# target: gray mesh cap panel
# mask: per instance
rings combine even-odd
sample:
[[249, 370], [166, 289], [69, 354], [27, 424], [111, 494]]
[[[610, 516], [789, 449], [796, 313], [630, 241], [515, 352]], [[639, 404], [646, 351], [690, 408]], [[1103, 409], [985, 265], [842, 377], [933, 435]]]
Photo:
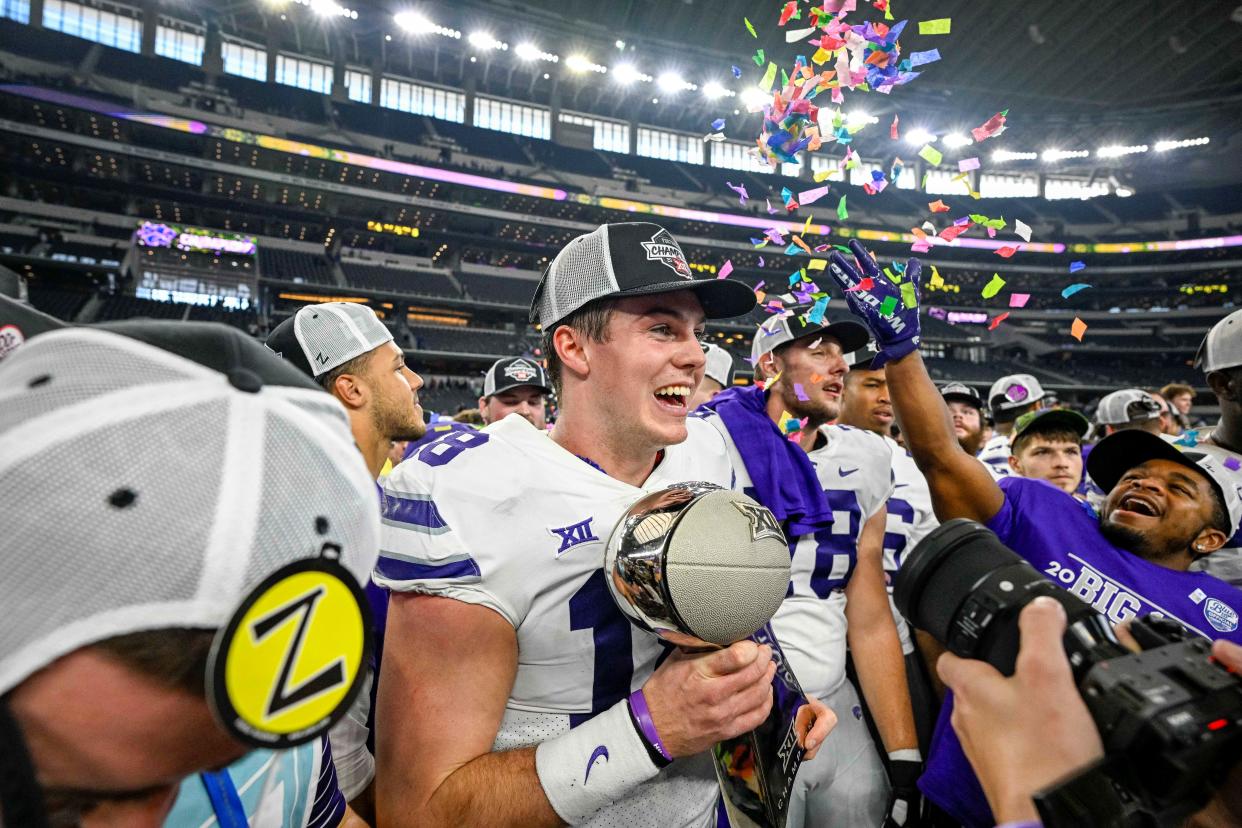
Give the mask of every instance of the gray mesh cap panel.
[[393, 340], [393, 336], [371, 308], [359, 303], [335, 302], [304, 306], [296, 313], [294, 327], [297, 339], [316, 377], [327, 372], [360, 355]]
[[[225, 375], [119, 334], [88, 328], [71, 328], [40, 335], [0, 364], [4, 417], [0, 422], [0, 490], [7, 507], [0, 511], [0, 552], [7, 570], [0, 582], [0, 605], [9, 611], [0, 632], [0, 695], [59, 657], [88, 644], [125, 633], [176, 627], [217, 627], [230, 616], [260, 566], [276, 567], [318, 552], [308, 535], [268, 528], [310, 525], [322, 514], [338, 532], [324, 537], [346, 545], [345, 565], [362, 581], [373, 565], [378, 547], [378, 506], [374, 488], [339, 405], [324, 406], [327, 395], [311, 389], [267, 387], [251, 393], [232, 387]], [[285, 458], [302, 465], [301, 474], [276, 474], [271, 468]], [[282, 487], [281, 497], [265, 497], [269, 487]], [[145, 384], [134, 376], [139, 368], [149, 376]]]
[[591, 232], [577, 237], [569, 242], [556, 256], [549, 267], [539, 294], [536, 308], [537, 320], [545, 329], [551, 324], [564, 318], [594, 299], [613, 294], [620, 289], [612, 268], [607, 225], [602, 225]]

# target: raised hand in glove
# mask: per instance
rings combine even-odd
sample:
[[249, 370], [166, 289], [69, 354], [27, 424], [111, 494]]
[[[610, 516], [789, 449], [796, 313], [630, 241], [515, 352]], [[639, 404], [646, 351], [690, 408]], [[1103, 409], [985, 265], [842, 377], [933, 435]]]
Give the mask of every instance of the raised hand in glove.
[[881, 271], [874, 259], [858, 240], [851, 240], [848, 245], [853, 252], [855, 261], [851, 262], [839, 252], [831, 253], [829, 271], [842, 290], [852, 312], [863, 320], [878, 345], [879, 353], [871, 363], [877, 369], [890, 360], [899, 358], [917, 349], [920, 341], [919, 300], [921, 265], [917, 259], [909, 259], [899, 282], [894, 282]]
[[883, 828], [912, 828], [922, 825], [922, 795], [917, 786], [917, 781], [923, 770], [922, 762], [915, 760], [890, 760], [888, 764], [891, 789]]

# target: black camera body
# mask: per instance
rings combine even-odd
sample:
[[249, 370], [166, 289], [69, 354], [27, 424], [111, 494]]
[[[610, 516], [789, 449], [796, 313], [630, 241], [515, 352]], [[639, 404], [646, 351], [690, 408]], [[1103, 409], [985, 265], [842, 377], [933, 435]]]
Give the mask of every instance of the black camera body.
[[[1131, 632], [1145, 650], [1134, 654], [1118, 642], [1106, 617], [1046, 578], [978, 522], [956, 518], [930, 533], [907, 557], [894, 583], [894, 603], [913, 625], [929, 633], [958, 656], [986, 661], [1006, 675], [1012, 675], [1019, 647], [1018, 616], [1024, 606], [1042, 594], [1063, 605], [1068, 621], [1064, 644], [1077, 686], [1099, 731], [1107, 757], [1093, 778], [1073, 779], [1036, 799], [1046, 825], [1171, 825], [1203, 806], [1231, 767], [1242, 759], [1242, 680], [1210, 660], [1210, 642], [1190, 634], [1174, 620], [1150, 616], [1132, 622]], [[1099, 780], [1100, 770], [1107, 776], [1108, 785]]]

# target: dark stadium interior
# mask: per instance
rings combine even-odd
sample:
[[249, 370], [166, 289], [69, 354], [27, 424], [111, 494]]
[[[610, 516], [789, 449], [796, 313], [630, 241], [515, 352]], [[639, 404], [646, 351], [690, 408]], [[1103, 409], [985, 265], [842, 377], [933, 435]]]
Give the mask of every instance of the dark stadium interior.
[[[0, 18], [0, 132], [0, 161], [7, 171], [0, 199], [0, 261], [28, 275], [34, 305], [77, 323], [135, 316], [221, 320], [260, 336], [302, 303], [335, 297], [367, 302], [380, 311], [419, 368], [437, 379], [437, 403], [449, 409], [474, 399], [482, 369], [494, 358], [539, 347], [524, 313], [541, 270], [566, 241], [599, 223], [628, 215], [598, 203], [601, 196], [761, 218], [780, 189], [808, 190], [809, 169], [800, 178], [652, 157], [600, 143], [584, 146], [558, 124], [548, 139], [457, 122], [416, 106], [359, 100], [231, 74], [217, 65], [158, 56], [149, 37], [138, 49], [112, 48], [58, 31]], [[1015, 161], [1007, 171], [1045, 181], [1059, 175], [1085, 188], [1106, 180], [1108, 192], [1089, 198], [980, 198], [971, 209], [1031, 225], [1037, 240], [1071, 245], [1062, 253], [1000, 259], [989, 250], [939, 246], [923, 258], [937, 265], [945, 286], [925, 293], [928, 306], [985, 314], [984, 324], [926, 319], [927, 356], [935, 376], [985, 383], [1009, 364], [1030, 370], [1071, 399], [1089, 400], [1117, 382], [1201, 381], [1189, 362], [1207, 327], [1242, 298], [1237, 247], [1075, 254], [1071, 246], [1230, 236], [1242, 225], [1239, 96], [1242, 91], [1242, 24], [1210, 22], [1230, 10], [1217, 3], [1199, 3], [1169, 31], [1167, 53], [1138, 54], [1139, 28], [1120, 40], [1104, 23], [1121, 15], [1157, 22], [1156, 4], [1007, 2], [990, 3], [986, 23], [900, 100], [902, 122], [923, 118], [947, 131], [1006, 107], [1022, 113], [1031, 146], [1125, 143], [1158, 139], [1174, 119], [1177, 136], [1211, 135], [1208, 146], [1110, 160]], [[266, 43], [274, 52], [369, 76], [484, 96], [692, 137], [727, 106], [692, 93], [672, 107], [652, 104], [637, 91], [504, 55], [477, 55], [461, 37], [413, 37], [374, 22], [333, 29], [304, 14], [265, 15], [249, 3], [233, 3], [207, 18], [160, 24], [237, 43]], [[522, 35], [600, 53], [617, 38], [625, 57], [671, 48], [662, 31], [686, 31], [704, 14], [703, 3], [483, 3], [472, 0], [440, 11], [440, 21], [464, 31], [486, 19], [520, 14]], [[660, 219], [682, 242], [694, 266], [714, 272], [731, 261], [735, 278], [773, 286], [807, 261], [752, 243], [758, 230], [669, 216]], [[107, 113], [153, 113], [378, 158], [564, 191], [555, 199], [487, 189], [291, 151], [276, 141], [188, 131]], [[254, 236], [258, 255], [190, 251], [172, 256], [133, 243], [142, 220]], [[924, 217], [930, 194], [893, 187], [874, 199], [850, 187], [847, 227], [900, 233]], [[200, 280], [250, 278], [244, 308], [179, 291], [137, 295], [144, 262]], [[728, 67], [736, 40], [716, 28], [676, 51], [701, 74]], [[1030, 299], [993, 331], [985, 322], [1005, 309], [979, 295], [995, 273]], [[881, 124], [854, 145], [863, 156], [892, 156], [879, 134], [899, 104], [894, 98], [870, 108]], [[754, 322], [739, 320], [712, 326], [711, 337], [745, 358]], [[1076, 30], [1069, 53], [1041, 50], [1043, 33], [1072, 23]], [[885, 259], [903, 258], [905, 244], [873, 238], [868, 244]], [[743, 17], [747, 3], [713, 3], [712, 15]], [[756, 118], [743, 112], [727, 130], [744, 140]], [[795, 223], [831, 209], [817, 204], [787, 215]], [[1090, 326], [1082, 343], [1067, 336], [1075, 316]], [[27, 92], [30, 88], [81, 96], [87, 104]], [[1092, 287], [1063, 299], [1063, 288], [1080, 279]], [[752, 197], [742, 205], [728, 185], [746, 185]], [[1075, 258], [1089, 265], [1082, 277], [1066, 273]], [[964, 2], [943, 2], [935, 10], [948, 16]], [[833, 303], [828, 318], [844, 317], [844, 304]], [[770, 31], [758, 45], [781, 49]], [[999, 51], [1008, 57], [998, 65], [982, 65]], [[1075, 98], [1058, 93], [1074, 77]]]

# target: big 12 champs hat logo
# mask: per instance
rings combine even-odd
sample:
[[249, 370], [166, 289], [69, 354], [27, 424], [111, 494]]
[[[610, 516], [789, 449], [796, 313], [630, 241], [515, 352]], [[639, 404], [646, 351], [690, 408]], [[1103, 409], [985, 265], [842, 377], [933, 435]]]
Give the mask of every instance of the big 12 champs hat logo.
[[688, 264], [681, 249], [671, 234], [665, 229], [660, 229], [650, 240], [642, 243], [646, 251], [646, 258], [650, 261], [658, 261], [671, 269], [683, 278], [689, 279], [693, 278]]

